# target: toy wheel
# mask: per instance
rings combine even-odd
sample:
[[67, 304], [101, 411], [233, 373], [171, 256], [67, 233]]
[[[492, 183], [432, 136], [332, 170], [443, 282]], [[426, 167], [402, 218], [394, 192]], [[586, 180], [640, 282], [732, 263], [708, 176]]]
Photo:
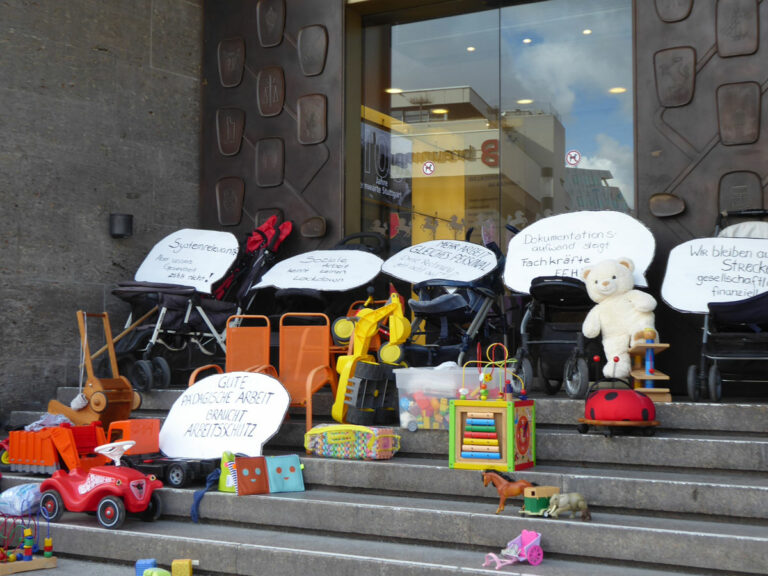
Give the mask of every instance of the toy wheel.
[[57, 522], [61, 517], [65, 508], [60, 494], [55, 490], [47, 490], [42, 494], [40, 502], [40, 512], [45, 519], [50, 522]]
[[125, 520], [126, 513], [124, 504], [122, 500], [114, 496], [105, 496], [99, 503], [97, 509], [97, 519], [102, 526], [109, 529], [117, 529], [121, 527]]
[[154, 356], [151, 360], [153, 379], [153, 385], [158, 388], [169, 388], [171, 381], [171, 367], [167, 360], [161, 356]]
[[3, 448], [0, 452], [0, 470], [6, 470], [10, 469], [10, 458], [8, 450]]
[[128, 377], [134, 389], [142, 391], [150, 390], [153, 385], [153, 369], [152, 362], [145, 360], [139, 360], [134, 362], [129, 372]]
[[690, 399], [695, 402], [699, 401], [700, 395], [700, 390], [698, 384], [698, 369], [696, 365], [690, 365], [687, 372], [687, 393]]
[[143, 400], [141, 394], [133, 389], [132, 396], [132, 402], [131, 409], [133, 410], [137, 410], [139, 409], [141, 405]]
[[170, 466], [166, 474], [166, 481], [171, 487], [180, 488], [186, 484], [189, 478], [187, 471], [183, 465], [177, 463]]
[[355, 324], [354, 321], [347, 317], [342, 317], [335, 320], [332, 324], [331, 331], [334, 342], [337, 345], [346, 345], [348, 344], [353, 333]]
[[402, 347], [396, 344], [386, 343], [378, 350], [378, 357], [380, 362], [390, 364], [399, 364], [404, 359], [404, 351]]
[[589, 387], [589, 381], [588, 366], [586, 360], [582, 358], [569, 358], [565, 365], [564, 370], [563, 381], [567, 395], [571, 398], [585, 398]]
[[581, 434], [586, 434], [589, 430], [589, 425], [584, 423], [581, 423], [577, 425], [577, 431]]
[[93, 393], [90, 398], [90, 406], [93, 411], [97, 413], [101, 413], [105, 411], [108, 407], [109, 403], [107, 396], [102, 392], [98, 391]]
[[708, 385], [709, 397], [712, 402], [719, 402], [722, 397], [722, 378], [718, 366], [714, 363], [710, 368], [708, 375]]
[[141, 520], [148, 522], [153, 522], [159, 519], [163, 512], [162, 500], [157, 492], [153, 492], [150, 499], [148, 506], [140, 515]]
[[533, 566], [537, 566], [542, 562], [543, 558], [543, 551], [541, 547], [533, 544], [528, 546], [526, 554], [528, 563]]

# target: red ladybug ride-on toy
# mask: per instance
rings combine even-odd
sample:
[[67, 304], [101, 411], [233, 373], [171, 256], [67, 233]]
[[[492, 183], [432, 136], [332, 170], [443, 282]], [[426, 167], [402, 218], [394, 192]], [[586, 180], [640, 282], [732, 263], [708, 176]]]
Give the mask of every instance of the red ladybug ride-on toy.
[[74, 469], [69, 472], [57, 470], [52, 477], [43, 481], [40, 487], [41, 493], [40, 509], [43, 517], [52, 522], [58, 521], [65, 510], [76, 512], [95, 512], [99, 523], [105, 528], [116, 529], [122, 526], [127, 513], [138, 514], [144, 521], [153, 521], [160, 517], [162, 510], [161, 499], [156, 491], [164, 485], [153, 476], [147, 476], [136, 470], [125, 466], [120, 466], [120, 458], [125, 451], [134, 445], [134, 441], [123, 441], [98, 446], [94, 450], [111, 458], [116, 465], [96, 466], [85, 472], [79, 469]]

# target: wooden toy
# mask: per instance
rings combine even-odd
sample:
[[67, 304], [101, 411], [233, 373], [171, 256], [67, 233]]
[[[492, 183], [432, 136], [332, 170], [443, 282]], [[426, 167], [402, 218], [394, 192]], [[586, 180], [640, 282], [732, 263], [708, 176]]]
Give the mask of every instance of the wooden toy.
[[449, 452], [449, 464], [451, 468], [483, 470], [488, 469], [503, 471], [519, 470], [533, 467], [535, 463], [535, 409], [533, 400], [518, 400], [509, 402], [500, 400], [450, 400]]
[[495, 513], [498, 514], [504, 510], [506, 498], [517, 496], [521, 494], [525, 488], [534, 486], [535, 485], [525, 480], [520, 480], [516, 481], [505, 474], [489, 470], [482, 472], [483, 484], [485, 488], [492, 482], [499, 494], [499, 505]]
[[630, 375], [634, 380], [634, 386], [637, 391], [648, 396], [655, 402], [671, 402], [670, 388], [659, 388], [655, 386], [655, 382], [668, 381], [671, 377], [655, 368], [655, 355], [669, 348], [669, 344], [655, 342], [655, 330], [645, 330], [645, 341], [638, 341], [630, 348], [629, 353], [632, 360], [632, 367]]
[[552, 496], [560, 493], [560, 488], [553, 486], [534, 486], [523, 489], [524, 501], [523, 506], [519, 511], [520, 514], [528, 516], [545, 516], [549, 507]]

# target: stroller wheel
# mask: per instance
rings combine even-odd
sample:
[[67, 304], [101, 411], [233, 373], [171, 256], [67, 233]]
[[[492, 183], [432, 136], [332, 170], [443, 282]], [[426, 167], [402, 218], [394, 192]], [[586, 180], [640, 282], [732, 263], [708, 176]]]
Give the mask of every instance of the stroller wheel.
[[517, 375], [520, 379], [513, 377], [511, 379], [511, 385], [514, 393], [520, 393], [524, 387], [528, 393], [533, 382], [533, 366], [528, 356], [522, 349], [518, 349], [515, 357], [519, 359], [513, 366], [513, 373]]
[[709, 397], [712, 402], [719, 402], [722, 397], [722, 378], [719, 369], [715, 363], [710, 368], [708, 376], [708, 385]]
[[588, 366], [586, 360], [582, 358], [569, 358], [566, 363], [564, 369], [563, 383], [564, 383], [566, 392], [570, 398], [585, 398], [589, 387], [589, 381]]
[[695, 402], [699, 401], [700, 395], [700, 389], [698, 383], [698, 370], [696, 365], [690, 365], [688, 369], [687, 376], [687, 393], [690, 399]]
[[171, 383], [171, 368], [167, 360], [161, 356], [156, 356], [151, 359], [153, 378], [153, 385], [157, 388], [168, 388]]
[[128, 378], [134, 388], [141, 391], [146, 391], [152, 389], [153, 379], [153, 367], [151, 362], [147, 360], [138, 360], [131, 366], [128, 374]]

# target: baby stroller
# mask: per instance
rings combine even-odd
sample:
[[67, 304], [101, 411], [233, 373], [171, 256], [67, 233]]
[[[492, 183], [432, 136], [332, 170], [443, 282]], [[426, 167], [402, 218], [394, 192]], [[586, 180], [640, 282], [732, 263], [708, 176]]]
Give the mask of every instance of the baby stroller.
[[[469, 243], [470, 229], [464, 242], [437, 240], [423, 243], [403, 250], [386, 261], [382, 271], [412, 284], [417, 299], [409, 299], [408, 303], [413, 315], [410, 340], [405, 346], [405, 362], [412, 366], [434, 366], [447, 361], [455, 361], [461, 366], [478, 339], [501, 341], [506, 345], [506, 317], [503, 308], [501, 273], [503, 269], [503, 256], [495, 243], [485, 247]], [[456, 269], [449, 271], [438, 266], [433, 269], [426, 269], [411, 259], [443, 250], [441, 243], [454, 249], [463, 245], [476, 252], [474, 258], [484, 263], [482, 268], [462, 270]], [[452, 277], [439, 277], [440, 272]]]
[[[246, 241], [241, 251], [231, 233], [200, 230], [182, 230], [165, 238], [155, 246], [137, 272], [135, 280], [119, 283], [113, 291], [114, 295], [132, 306], [124, 331], [116, 338], [116, 350], [121, 369], [137, 390], [168, 387], [171, 383], [173, 370], [191, 369], [198, 363], [195, 356], [200, 354], [210, 362], [223, 361], [226, 351], [225, 336], [227, 319], [249, 308], [255, 295], [247, 291], [274, 260], [275, 251], [292, 230], [292, 223], [286, 222], [277, 227], [277, 217], [273, 216], [254, 231]], [[169, 254], [180, 254], [175, 267], [156, 267], [153, 263], [167, 261]], [[179, 284], [156, 281], [176, 279], [182, 280]]]
[[[768, 292], [764, 292], [745, 299], [728, 302], [711, 302], [707, 303], [708, 311], [704, 317], [700, 360], [698, 364], [690, 365], [687, 374], [687, 392], [692, 401], [698, 401], [704, 392], [708, 393], [710, 401], [717, 402], [722, 399], [722, 385], [724, 381], [759, 382], [768, 382], [764, 362], [768, 360]], [[768, 210], [747, 210], [722, 212], [718, 217], [715, 229], [716, 237], [747, 238], [768, 238], [768, 221], [745, 221], [726, 226], [729, 218], [768, 218]]]
[[[583, 337], [582, 324], [586, 315], [594, 305], [588, 294], [584, 282], [577, 278], [557, 276], [540, 276], [531, 280], [530, 295], [520, 326], [521, 344], [514, 355], [517, 361], [513, 369], [520, 377], [527, 391], [533, 380], [534, 366], [538, 367], [538, 373], [544, 380], [544, 389], [547, 394], [556, 394], [564, 383], [566, 392], [570, 398], [584, 398], [589, 386], [588, 352], [602, 351], [596, 341]], [[519, 392], [520, 382], [513, 378], [513, 391]]]

